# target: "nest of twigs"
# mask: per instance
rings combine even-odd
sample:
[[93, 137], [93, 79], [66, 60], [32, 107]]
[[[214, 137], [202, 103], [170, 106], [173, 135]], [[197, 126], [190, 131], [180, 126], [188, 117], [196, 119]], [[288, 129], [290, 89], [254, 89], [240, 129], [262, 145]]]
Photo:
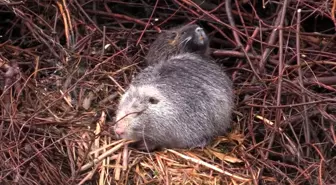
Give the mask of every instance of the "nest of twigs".
[[[30, 0], [21, 1], [3, 0], [0, 4], [0, 100], [1, 104], [0, 141], [0, 184], [36, 185], [109, 184], [315, 184], [336, 184], [336, 133], [336, 90], [335, 1], [266, 1], [228, 0], [224, 1], [210, 0], [139, 1], [59, 0], [50, 1]], [[118, 99], [130, 82], [132, 77], [143, 68], [142, 62], [150, 44], [161, 30], [192, 22], [197, 23], [204, 27], [211, 40], [212, 56], [221, 65], [225, 66], [234, 83], [236, 98], [236, 105], [233, 117], [234, 127], [228, 136], [217, 138], [206, 149], [180, 150], [169, 149], [150, 153], [144, 153], [127, 147], [127, 141], [120, 141], [115, 138], [112, 128], [116, 106]]]

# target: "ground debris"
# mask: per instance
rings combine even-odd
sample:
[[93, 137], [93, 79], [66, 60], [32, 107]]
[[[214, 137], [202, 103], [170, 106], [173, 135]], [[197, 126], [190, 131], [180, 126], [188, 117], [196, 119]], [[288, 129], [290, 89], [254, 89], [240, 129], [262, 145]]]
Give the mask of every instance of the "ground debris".
[[[0, 123], [0, 184], [36, 185], [83, 184], [253, 184], [336, 184], [336, 88], [335, 1], [241, 1], [189, 0], [157, 1], [132, 1], [34, 0], [18, 1], [6, 0], [0, 2], [0, 102], [1, 106]], [[144, 67], [143, 58], [150, 44], [162, 30], [178, 25], [195, 22], [204, 27], [211, 39], [212, 56], [226, 68], [234, 82], [236, 98], [236, 106], [233, 121], [236, 125], [228, 137], [220, 137], [204, 150], [166, 150], [147, 154], [128, 148], [127, 141], [116, 140], [112, 129], [114, 112], [119, 98], [134, 76]]]

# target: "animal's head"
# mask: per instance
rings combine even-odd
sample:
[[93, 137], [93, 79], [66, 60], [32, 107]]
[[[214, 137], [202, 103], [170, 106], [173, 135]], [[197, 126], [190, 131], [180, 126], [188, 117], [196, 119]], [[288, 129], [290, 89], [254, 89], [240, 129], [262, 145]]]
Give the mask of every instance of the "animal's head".
[[159, 89], [154, 86], [147, 85], [137, 86], [132, 86], [132, 84], [121, 98], [119, 104], [116, 114], [116, 118], [115, 133], [121, 138], [136, 140], [140, 140], [146, 136], [148, 132], [151, 132], [151, 128], [155, 127], [156, 119], [160, 117], [163, 111], [165, 110], [163, 105], [166, 101]]
[[204, 54], [209, 46], [209, 41], [208, 37], [203, 29], [203, 28], [198, 25], [194, 24], [184, 26], [174, 31], [176, 35], [174, 41], [170, 43], [173, 44], [177, 44], [179, 49], [183, 52], [200, 52]]
[[204, 54], [208, 51], [209, 45], [209, 41], [208, 37], [202, 27], [195, 24], [190, 24], [192, 25], [188, 25], [180, 27], [176, 27], [169, 30], [162, 31], [159, 35], [157, 39], [152, 43], [146, 58], [149, 60], [164, 60], [170, 57], [179, 53], [195, 53]]

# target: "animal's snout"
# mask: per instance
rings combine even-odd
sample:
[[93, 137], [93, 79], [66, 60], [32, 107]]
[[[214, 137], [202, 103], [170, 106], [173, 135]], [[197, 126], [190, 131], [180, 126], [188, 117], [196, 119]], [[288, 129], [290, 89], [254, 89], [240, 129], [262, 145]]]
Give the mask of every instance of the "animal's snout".
[[206, 36], [205, 35], [205, 31], [204, 33], [203, 28], [199, 27], [198, 26], [195, 30], [195, 32], [201, 42], [202, 41], [204, 40]]
[[127, 121], [124, 119], [120, 119], [122, 120], [119, 120], [116, 124], [114, 128], [115, 133], [119, 136], [121, 137], [125, 134], [126, 130]]
[[116, 127], [115, 130], [116, 134], [121, 135], [123, 135], [125, 131], [125, 129], [124, 128]]

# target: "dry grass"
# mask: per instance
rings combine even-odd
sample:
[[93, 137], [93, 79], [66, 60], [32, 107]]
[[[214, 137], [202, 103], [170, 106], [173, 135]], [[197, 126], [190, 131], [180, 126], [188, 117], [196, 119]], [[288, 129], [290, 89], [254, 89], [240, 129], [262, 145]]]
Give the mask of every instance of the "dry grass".
[[[263, 6], [263, 1], [222, 1], [208, 0], [202, 4], [189, 0], [159, 1], [120, 1], [116, 0], [94, 1], [73, 0], [43, 1], [34, 0], [20, 1], [5, 0], [0, 2], [0, 101], [1, 105], [0, 140], [0, 184], [44, 185], [75, 184], [230, 184], [336, 184], [336, 133], [336, 58], [334, 13], [336, 1], [267, 1]], [[149, 45], [160, 30], [189, 22], [197, 22], [205, 28], [211, 39], [212, 54], [219, 64], [226, 66], [235, 86], [236, 108], [233, 121], [235, 126], [227, 137], [220, 137], [205, 149], [183, 150], [167, 150], [150, 153], [143, 153], [126, 147], [128, 141], [116, 141], [112, 131], [114, 113], [118, 99], [130, 82], [132, 76], [143, 68], [142, 62]]]

